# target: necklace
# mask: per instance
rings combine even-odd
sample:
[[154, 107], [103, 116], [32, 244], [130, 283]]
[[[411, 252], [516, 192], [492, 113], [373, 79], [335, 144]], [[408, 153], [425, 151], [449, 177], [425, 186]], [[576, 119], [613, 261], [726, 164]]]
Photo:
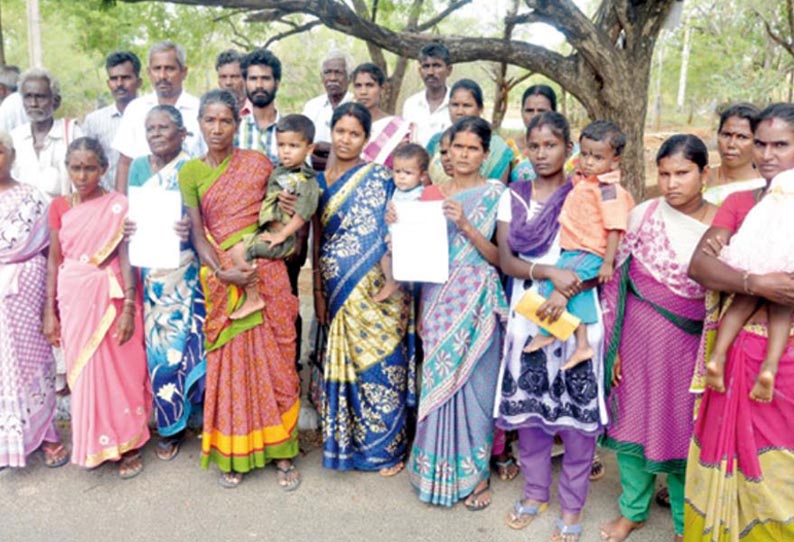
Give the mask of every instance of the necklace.
[[98, 189], [98, 195], [94, 197], [91, 197], [86, 200], [81, 199], [78, 192], [76, 192], [71, 195], [71, 207], [74, 207], [82, 202], [87, 201], [101, 197], [107, 193], [105, 189], [100, 186]]

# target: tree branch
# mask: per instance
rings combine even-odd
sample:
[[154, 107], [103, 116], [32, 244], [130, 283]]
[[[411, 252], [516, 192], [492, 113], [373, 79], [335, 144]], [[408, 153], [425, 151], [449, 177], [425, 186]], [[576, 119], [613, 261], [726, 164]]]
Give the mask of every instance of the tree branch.
[[790, 55], [794, 56], [794, 45], [787, 40], [773, 28], [771, 24], [755, 7], [753, 10], [763, 23], [767, 34], [770, 39], [785, 49]]
[[435, 26], [445, 18], [465, 5], [471, 3], [471, 0], [457, 0], [450, 2], [446, 9], [445, 9], [430, 19], [418, 25], [415, 29], [416, 32], [423, 32], [432, 28]]
[[268, 38], [268, 39], [262, 47], [267, 48], [272, 44], [290, 36], [308, 31], [315, 27], [324, 24], [319, 20], [314, 20], [302, 25], [296, 26], [284, 32], [275, 35]]

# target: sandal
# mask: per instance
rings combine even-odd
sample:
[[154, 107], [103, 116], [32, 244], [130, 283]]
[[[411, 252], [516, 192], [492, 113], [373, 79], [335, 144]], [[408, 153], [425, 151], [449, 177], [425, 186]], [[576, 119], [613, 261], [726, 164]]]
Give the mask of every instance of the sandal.
[[119, 476], [124, 480], [133, 478], [141, 473], [144, 467], [140, 452], [134, 451], [123, 455], [119, 463]]
[[655, 500], [658, 505], [664, 508], [671, 508], [670, 498], [669, 495], [669, 491], [667, 487], [661, 487], [657, 492], [655, 496]]
[[507, 459], [503, 461], [493, 461], [499, 478], [503, 481], [510, 481], [517, 477], [519, 473], [519, 469], [514, 458], [508, 455]]
[[178, 454], [182, 443], [184, 439], [184, 434], [170, 437], [161, 437], [157, 443], [155, 452], [158, 459], [165, 461], [169, 461], [175, 458]]
[[601, 460], [599, 455], [596, 453], [592, 462], [591, 469], [589, 476], [589, 481], [597, 481], [603, 478], [605, 474], [605, 467]]
[[[278, 483], [280, 488], [286, 492], [290, 492], [295, 490], [300, 486], [302, 479], [293, 462], [290, 462], [290, 464], [287, 468], [283, 468], [277, 464], [276, 465], [279, 474], [278, 479], [279, 477]], [[294, 472], [298, 475], [290, 481], [288, 478], [290, 473]]]
[[523, 529], [535, 520], [539, 514], [543, 513], [548, 507], [548, 503], [544, 503], [529, 505], [525, 505], [522, 500], [517, 500], [512, 511], [507, 514], [506, 523], [510, 528], [517, 530]]
[[[69, 454], [65, 447], [60, 443], [45, 443], [40, 447], [44, 456], [44, 463], [47, 468], [57, 468], [66, 464], [69, 460]], [[52, 444], [56, 447], [49, 447], [48, 444]]]
[[388, 467], [380, 469], [379, 474], [383, 477], [391, 477], [395, 476], [404, 470], [405, 464], [402, 460], [392, 467]]
[[551, 542], [578, 542], [581, 538], [583, 530], [582, 524], [580, 523], [572, 525], [565, 524], [562, 518], [556, 518], [555, 523], [556, 527], [554, 532], [551, 537]]
[[231, 471], [232, 472], [221, 472], [219, 480], [219, 484], [223, 487], [229, 489], [235, 488], [241, 484], [243, 477], [243, 473]]
[[490, 478], [488, 478], [485, 485], [482, 489], [473, 491], [466, 499], [464, 502], [466, 509], [472, 512], [482, 511], [492, 504], [490, 499], [481, 501], [479, 497], [489, 491], [490, 491]]

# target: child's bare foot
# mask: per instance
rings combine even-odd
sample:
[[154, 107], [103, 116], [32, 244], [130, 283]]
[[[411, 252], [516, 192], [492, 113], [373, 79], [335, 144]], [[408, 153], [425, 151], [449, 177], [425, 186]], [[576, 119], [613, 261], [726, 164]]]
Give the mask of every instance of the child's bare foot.
[[723, 369], [725, 362], [725, 355], [718, 354], [714, 353], [706, 365], [706, 386], [711, 389], [720, 392], [725, 392], [724, 377]]
[[563, 366], [561, 370], [565, 371], [573, 368], [583, 362], [593, 358], [595, 355], [594, 349], [588, 345], [585, 347], [577, 347], [576, 349]]
[[242, 306], [230, 314], [229, 318], [232, 320], [237, 320], [242, 319], [258, 311], [262, 310], [265, 306], [264, 300], [258, 296], [255, 298], [247, 297]]
[[394, 293], [398, 291], [400, 287], [399, 283], [393, 280], [387, 280], [384, 285], [381, 289], [373, 298], [374, 301], [379, 303], [384, 301], [391, 297]]
[[549, 336], [538, 333], [532, 340], [523, 350], [525, 353], [529, 353], [534, 352], [543, 348], [553, 343], [555, 339], [553, 336]]
[[759, 374], [755, 383], [750, 393], [750, 398], [756, 401], [767, 403], [772, 402], [774, 391], [775, 373], [768, 369], [763, 369]]

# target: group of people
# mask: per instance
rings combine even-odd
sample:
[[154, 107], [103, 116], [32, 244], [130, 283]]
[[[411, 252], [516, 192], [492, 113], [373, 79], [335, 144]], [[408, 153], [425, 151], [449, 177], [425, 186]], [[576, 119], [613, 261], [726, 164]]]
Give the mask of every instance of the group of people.
[[[386, 76], [374, 63], [355, 66], [347, 55], [333, 50], [321, 65], [325, 93], [307, 103], [302, 114], [282, 115], [275, 104], [282, 64], [268, 49], [220, 54], [217, 64], [219, 88], [193, 98], [181, 87], [188, 70], [183, 48], [169, 41], [151, 47], [147, 70], [154, 92], [139, 97], [141, 63], [132, 52], [112, 53], [105, 63], [114, 104], [87, 115], [81, 123], [53, 117], [61, 101], [57, 82], [47, 70], [27, 70], [0, 109], [0, 124], [9, 125], [15, 94], [27, 120], [0, 136], [0, 467], [25, 467], [28, 455], [40, 449], [49, 468], [70, 462], [86, 468], [117, 460], [122, 479], [139, 475], [154, 409], [158, 459], [171, 460], [179, 451], [190, 421], [201, 420], [201, 466], [218, 465], [221, 486], [235, 488], [249, 471], [274, 463], [281, 489], [293, 492], [302, 482], [296, 463], [300, 409], [298, 275], [310, 248], [316, 329], [321, 336], [323, 467], [372, 471], [391, 477], [404, 470], [422, 502], [477, 511], [490, 505], [491, 465], [506, 479], [522, 473], [525, 487], [504, 520], [510, 528], [525, 529], [550, 506], [554, 439], [564, 444], [553, 541], [579, 541], [590, 481], [604, 471], [595, 454], [597, 445], [616, 451], [621, 487], [618, 518], [600, 526], [602, 540], [620, 542], [642, 527], [649, 514], [657, 474], [665, 474], [676, 540], [783, 540], [794, 537], [794, 498], [786, 482], [794, 459], [790, 331], [794, 284], [785, 250], [784, 203], [792, 188], [786, 171], [794, 168], [794, 104], [734, 105], [722, 112], [718, 130], [719, 167], [710, 168], [707, 146], [696, 135], [668, 137], [655, 156], [661, 196], [636, 204], [621, 184], [620, 161], [626, 138], [617, 124], [597, 120], [583, 129], [576, 145], [551, 87], [534, 84], [520, 99], [526, 129], [521, 154], [483, 119], [483, 92], [470, 78], [446, 86], [453, 67], [445, 46], [432, 42], [420, 52], [419, 71], [426, 89], [406, 100], [403, 116], [390, 116], [380, 108]], [[398, 284], [391, 274], [389, 226], [401, 219], [392, 201], [441, 201], [449, 244], [449, 279], [442, 284]], [[180, 192], [184, 217], [172, 226], [182, 242], [177, 269], [132, 267], [128, 247], [137, 225], [127, 217], [129, 186]], [[63, 443], [54, 421], [57, 397], [70, 395], [71, 444]], [[539, 293], [543, 299], [531, 318], [521, 306]], [[573, 320], [574, 333], [561, 335], [553, 324]]]

